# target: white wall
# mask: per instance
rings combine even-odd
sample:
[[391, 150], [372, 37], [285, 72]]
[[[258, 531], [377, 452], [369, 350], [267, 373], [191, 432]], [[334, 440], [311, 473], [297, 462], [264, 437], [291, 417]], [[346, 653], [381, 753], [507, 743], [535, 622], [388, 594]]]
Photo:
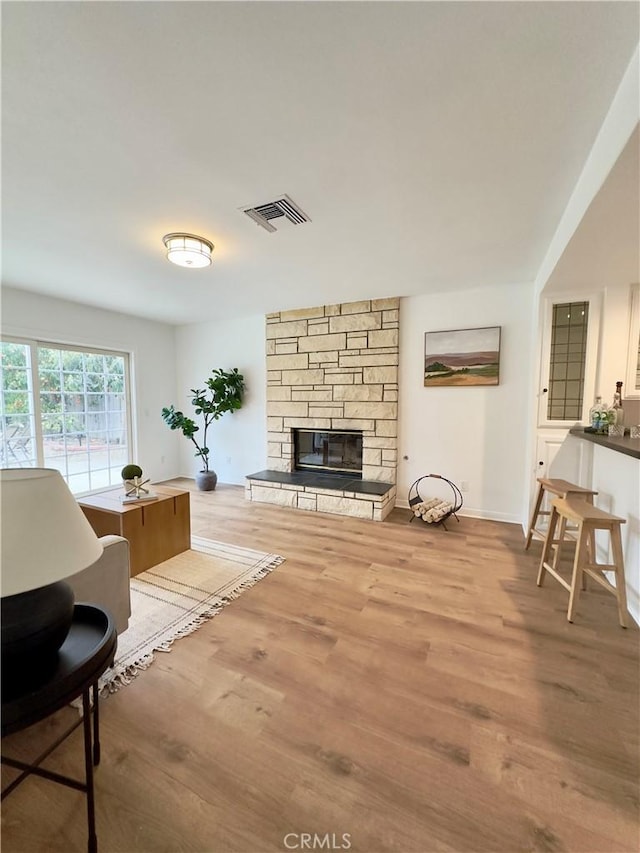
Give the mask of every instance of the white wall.
[[[244, 485], [246, 475], [262, 470], [266, 467], [267, 444], [266, 437], [266, 379], [265, 318], [262, 314], [222, 323], [211, 322], [179, 326], [176, 331], [177, 373], [178, 388], [171, 401], [201, 425], [190, 403], [189, 388], [202, 388], [213, 368], [231, 369], [237, 367], [244, 376], [246, 388], [243, 406], [239, 411], [225, 415], [211, 426], [207, 443], [211, 451], [210, 466], [217, 473], [219, 482]], [[195, 449], [191, 443], [180, 435], [180, 469], [183, 476], [192, 477], [200, 467], [193, 454]]]
[[176, 360], [174, 326], [10, 288], [3, 288], [1, 326], [2, 335], [34, 338], [51, 342], [119, 350], [130, 353], [134, 399], [134, 460], [154, 482], [177, 476], [179, 472], [178, 439], [168, 429], [161, 419], [160, 410], [174, 397], [176, 384]]
[[[533, 317], [533, 290], [532, 286], [497, 287], [454, 294], [436, 294], [401, 299], [400, 345], [398, 505], [406, 506], [407, 493], [412, 482], [425, 473], [438, 473], [458, 484], [468, 481], [462, 514], [522, 523], [526, 515], [525, 496], [528, 490], [527, 456], [533, 401], [530, 384], [534, 326]], [[424, 335], [427, 331], [470, 328], [501, 325], [500, 384], [496, 386], [424, 388], [423, 381]]]

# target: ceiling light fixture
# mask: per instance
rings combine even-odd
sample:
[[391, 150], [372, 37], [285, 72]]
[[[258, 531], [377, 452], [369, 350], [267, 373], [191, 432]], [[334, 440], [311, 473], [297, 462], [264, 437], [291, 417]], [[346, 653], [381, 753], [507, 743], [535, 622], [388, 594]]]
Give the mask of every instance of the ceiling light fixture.
[[169, 233], [162, 238], [167, 250], [167, 259], [178, 266], [196, 268], [209, 266], [212, 262], [212, 252], [215, 246], [210, 241], [195, 235], [184, 233]]

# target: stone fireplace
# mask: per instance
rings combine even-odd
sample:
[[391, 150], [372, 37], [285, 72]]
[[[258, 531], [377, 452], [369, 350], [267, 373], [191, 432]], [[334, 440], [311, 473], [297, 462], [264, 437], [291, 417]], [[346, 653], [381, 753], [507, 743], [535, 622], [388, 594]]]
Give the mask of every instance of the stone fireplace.
[[[382, 520], [394, 506], [397, 457], [397, 434], [399, 298], [388, 298], [267, 314], [266, 333], [267, 361], [267, 415], [268, 447], [267, 470], [248, 476], [247, 498], [301, 508]], [[319, 459], [323, 468], [316, 476], [310, 468], [300, 470], [298, 458], [300, 441], [312, 467]], [[354, 443], [334, 436], [360, 436], [361, 465], [352, 469]], [[330, 471], [333, 463], [343, 451], [347, 458], [332, 466], [341, 470]], [[307, 434], [327, 437], [314, 439], [300, 438]]]

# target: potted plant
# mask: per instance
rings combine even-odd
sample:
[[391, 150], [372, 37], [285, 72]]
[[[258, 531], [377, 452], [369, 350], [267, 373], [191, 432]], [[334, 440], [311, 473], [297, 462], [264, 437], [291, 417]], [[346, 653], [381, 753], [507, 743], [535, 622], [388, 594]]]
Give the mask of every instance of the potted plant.
[[195, 414], [203, 417], [204, 427], [199, 441], [196, 435], [201, 428], [181, 411], [177, 411], [173, 405], [162, 408], [162, 416], [166, 424], [173, 430], [179, 429], [196, 447], [195, 456], [200, 458], [203, 467], [196, 475], [196, 483], [199, 489], [207, 491], [214, 490], [217, 483], [217, 475], [209, 466], [210, 451], [207, 445], [207, 431], [212, 421], [217, 420], [228, 412], [233, 412], [241, 408], [245, 388], [243, 375], [239, 373], [237, 367], [228, 372], [221, 369], [213, 369], [211, 375], [206, 381], [204, 389], [190, 389], [193, 396], [191, 402], [195, 409]]

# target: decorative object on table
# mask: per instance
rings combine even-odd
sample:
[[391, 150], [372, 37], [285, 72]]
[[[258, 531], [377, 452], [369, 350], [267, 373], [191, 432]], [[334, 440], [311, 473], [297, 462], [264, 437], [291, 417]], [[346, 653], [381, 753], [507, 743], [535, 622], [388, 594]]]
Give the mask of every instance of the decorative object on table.
[[[417, 479], [410, 487], [408, 497], [408, 502], [412, 512], [411, 521], [415, 518], [421, 518], [425, 523], [434, 524], [442, 524], [446, 531], [445, 521], [453, 514], [458, 522], [459, 520], [456, 514], [463, 505], [463, 500], [461, 491], [454, 483], [438, 474], [428, 474]], [[426, 481], [430, 479], [443, 482], [448, 486], [447, 495], [436, 497], [427, 497], [427, 489], [429, 485]]]
[[1, 494], [0, 514], [2, 533], [1, 549], [2, 619], [1, 631], [2, 649], [2, 700], [37, 687], [48, 679], [58, 664], [58, 650], [65, 640], [73, 619], [74, 607], [73, 591], [65, 579], [95, 562], [102, 554], [102, 546], [59, 471], [51, 469], [26, 468], [22, 469], [4, 469], [0, 472]]
[[213, 369], [204, 389], [190, 389], [193, 396], [191, 402], [195, 409], [195, 414], [203, 417], [204, 427], [200, 442], [195, 436], [200, 428], [195, 422], [181, 411], [175, 409], [173, 405], [162, 408], [162, 416], [166, 424], [173, 430], [179, 429], [196, 447], [195, 457], [201, 460], [203, 467], [196, 475], [196, 483], [199, 489], [205, 491], [214, 490], [217, 483], [217, 474], [209, 468], [210, 450], [207, 445], [207, 431], [212, 422], [219, 419], [228, 412], [232, 413], [241, 408], [245, 388], [243, 375], [239, 373], [237, 367], [229, 371]]
[[123, 503], [133, 502], [141, 500], [153, 500], [157, 499], [157, 495], [146, 488], [146, 484], [150, 482], [150, 478], [142, 480], [143, 472], [139, 465], [129, 464], [122, 469], [121, 475], [125, 490], [125, 494], [121, 499]]
[[640, 425], [632, 425], [630, 428], [630, 437], [634, 439], [640, 438]]
[[195, 631], [248, 589], [266, 576], [284, 561], [283, 557], [193, 536], [190, 549], [130, 579], [131, 611], [128, 630], [119, 637], [114, 665], [100, 680], [101, 689], [113, 693], [150, 666], [157, 651], [169, 652], [174, 641]]
[[141, 467], [136, 464], [128, 464], [123, 467], [121, 473], [121, 477], [124, 483], [137, 477], [138, 478], [142, 477], [143, 471]]
[[425, 333], [424, 386], [458, 386], [499, 385], [499, 368], [501, 327], [496, 327], [430, 332]]

